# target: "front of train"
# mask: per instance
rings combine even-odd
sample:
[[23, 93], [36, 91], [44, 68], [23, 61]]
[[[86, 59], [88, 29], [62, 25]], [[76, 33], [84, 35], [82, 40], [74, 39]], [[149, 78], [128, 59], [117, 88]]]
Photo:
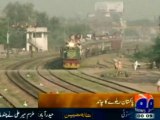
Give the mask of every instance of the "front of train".
[[80, 67], [80, 45], [79, 45], [76, 43], [72, 41], [71, 41], [69, 42], [68, 42], [66, 46], [64, 52], [63, 50], [64, 55], [63, 60], [63, 68], [70, 69], [76, 69]]

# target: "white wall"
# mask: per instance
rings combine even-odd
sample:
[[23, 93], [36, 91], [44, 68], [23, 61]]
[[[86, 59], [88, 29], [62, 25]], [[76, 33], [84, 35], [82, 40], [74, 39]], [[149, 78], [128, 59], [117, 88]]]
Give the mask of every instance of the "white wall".
[[[27, 28], [26, 43], [26, 50], [29, 51], [29, 47], [31, 44], [27, 41], [29, 41], [29, 37], [30, 39], [32, 44], [34, 44], [38, 49], [38, 50], [47, 51], [48, 51], [48, 42], [47, 29], [45, 28], [29, 28], [28, 30]], [[37, 38], [34, 37], [34, 33], [40, 33], [41, 35], [42, 36]], [[34, 52], [36, 50], [34, 46], [33, 48], [32, 48]]]

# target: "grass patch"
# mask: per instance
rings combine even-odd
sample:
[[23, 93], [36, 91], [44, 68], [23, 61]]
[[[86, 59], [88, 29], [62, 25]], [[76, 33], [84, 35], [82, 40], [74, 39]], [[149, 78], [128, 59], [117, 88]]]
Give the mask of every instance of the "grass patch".
[[120, 71], [122, 72], [118, 74], [117, 71], [118, 70], [112, 69], [110, 70], [109, 70], [99, 74], [100, 77], [109, 78], [127, 78], [131, 76], [131, 73], [127, 71], [122, 70], [124, 71]]

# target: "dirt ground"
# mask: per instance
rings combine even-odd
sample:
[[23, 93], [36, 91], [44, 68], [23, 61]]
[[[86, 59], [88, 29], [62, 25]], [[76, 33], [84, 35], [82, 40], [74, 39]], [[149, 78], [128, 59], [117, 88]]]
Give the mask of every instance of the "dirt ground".
[[[157, 69], [149, 69], [148, 67], [148, 63], [142, 62], [138, 62], [142, 65], [135, 71], [133, 68], [133, 60], [121, 55], [117, 56], [116, 54], [103, 54], [105, 55], [101, 55], [94, 57], [92, 57], [88, 59], [82, 61], [81, 65], [81, 69], [89, 74], [95, 75], [96, 76], [101, 77], [105, 79], [111, 79], [111, 80], [124, 85], [133, 87], [139, 89], [144, 90], [150, 92], [157, 92], [157, 88], [156, 84], [158, 80], [160, 77], [160, 71]], [[114, 67], [114, 59], [119, 60], [122, 62], [122, 74], [118, 75], [116, 75], [116, 71]]]

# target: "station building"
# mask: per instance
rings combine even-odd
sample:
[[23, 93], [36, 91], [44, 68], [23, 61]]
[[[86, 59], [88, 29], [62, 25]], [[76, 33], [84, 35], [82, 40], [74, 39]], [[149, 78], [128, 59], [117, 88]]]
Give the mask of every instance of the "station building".
[[27, 27], [26, 40], [26, 49], [27, 51], [31, 51], [31, 49], [34, 51], [48, 51], [48, 41], [47, 28], [45, 27], [29, 27], [28, 29]]

